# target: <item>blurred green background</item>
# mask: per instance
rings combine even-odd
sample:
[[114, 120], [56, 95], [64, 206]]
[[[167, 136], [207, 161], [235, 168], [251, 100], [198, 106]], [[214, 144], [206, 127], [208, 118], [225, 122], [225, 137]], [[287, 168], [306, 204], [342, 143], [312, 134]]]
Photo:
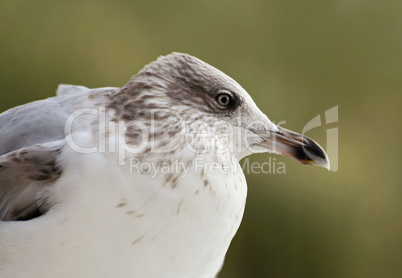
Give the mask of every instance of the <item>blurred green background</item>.
[[[339, 104], [339, 122], [311, 130], [308, 134], [326, 147], [326, 128], [339, 128], [339, 170], [332, 173], [317, 167], [308, 167], [283, 157], [276, 157], [276, 162], [286, 162], [286, 175], [248, 174], [249, 195], [243, 222], [230, 248], [220, 277], [402, 277], [402, 177], [401, 173], [402, 67], [402, 2], [383, 0], [292, 1], [288, 0], [257, 1], [253, 0], [232, 2], [204, 0], [178, 1], [87, 1], [1, 0], [0, 5], [0, 111], [31, 101], [53, 96], [58, 83], [68, 83], [92, 87], [121, 86], [134, 74], [158, 56], [176, 51], [189, 53], [217, 67], [238, 81], [252, 96], [261, 109], [275, 122], [286, 120], [285, 127], [301, 132], [307, 121]], [[251, 161], [266, 161], [270, 155], [255, 155]]]

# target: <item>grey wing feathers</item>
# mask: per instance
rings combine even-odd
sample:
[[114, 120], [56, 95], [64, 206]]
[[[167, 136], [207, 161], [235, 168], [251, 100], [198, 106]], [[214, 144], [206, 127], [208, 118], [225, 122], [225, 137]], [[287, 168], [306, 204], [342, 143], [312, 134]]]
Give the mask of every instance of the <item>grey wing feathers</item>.
[[[59, 163], [59, 157], [65, 143], [65, 136], [64, 129], [66, 121], [71, 114], [80, 104], [86, 100], [91, 89], [82, 86], [68, 85], [61, 84], [57, 91], [57, 96], [43, 100], [37, 101], [8, 110], [0, 115], [0, 220], [6, 221], [13, 220], [28, 220], [45, 213], [49, 205], [45, 192], [60, 175], [63, 169]], [[118, 88], [100, 88], [96, 91], [115, 90]]]
[[80, 96], [85, 96], [81, 92], [77, 93], [73, 90], [70, 94], [64, 94], [60, 96], [37, 101], [13, 108], [1, 114], [0, 115], [0, 155], [25, 147], [64, 139], [64, 126], [68, 117], [74, 109], [74, 106], [77, 102]]
[[59, 96], [26, 104], [9, 110], [0, 115], [0, 220], [27, 220], [43, 214], [46, 204], [42, 193], [61, 173], [62, 169], [58, 162], [59, 155], [64, 143], [64, 127], [66, 120], [79, 100], [81, 96], [85, 98], [89, 89], [81, 86], [61, 85], [58, 90]]
[[0, 220], [6, 221], [15, 220], [27, 220], [38, 216], [45, 213], [48, 208], [47, 200], [42, 196], [46, 187], [50, 185], [52, 181], [60, 176], [62, 172], [62, 167], [59, 163], [59, 157], [64, 145], [64, 141], [32, 146], [8, 153], [0, 157]]

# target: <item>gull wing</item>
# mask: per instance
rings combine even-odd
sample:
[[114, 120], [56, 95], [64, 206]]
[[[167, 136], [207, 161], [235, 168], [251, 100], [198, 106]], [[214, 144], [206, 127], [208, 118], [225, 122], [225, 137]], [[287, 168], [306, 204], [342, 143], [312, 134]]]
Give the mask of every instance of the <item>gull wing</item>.
[[87, 87], [68, 85], [60, 85], [57, 91], [58, 96], [30, 103], [10, 109], [0, 115], [0, 220], [6, 221], [13, 220], [28, 220], [45, 213], [49, 205], [44, 195], [47, 188], [59, 177], [63, 170], [59, 162], [60, 153], [65, 143], [64, 125], [68, 117], [75, 108], [76, 104], [81, 96], [85, 96], [90, 91]]
[[65, 123], [71, 113], [86, 101], [90, 91], [100, 92], [119, 89], [110, 87], [91, 89], [81, 86], [61, 84], [57, 90], [57, 96], [43, 100], [37, 101], [13, 108], [0, 115], [0, 220], [6, 221], [15, 220], [28, 220], [44, 214], [49, 209], [50, 205], [48, 196], [52, 185], [61, 174], [64, 169], [60, 163], [60, 155], [65, 145]]

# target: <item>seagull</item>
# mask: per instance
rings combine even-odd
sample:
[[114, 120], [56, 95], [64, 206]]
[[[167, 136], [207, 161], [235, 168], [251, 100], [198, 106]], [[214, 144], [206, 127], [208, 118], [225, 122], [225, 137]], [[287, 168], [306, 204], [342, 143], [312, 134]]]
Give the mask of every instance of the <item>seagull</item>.
[[145, 67], [121, 88], [112, 87], [92, 89], [83, 86], [59, 85], [57, 96], [16, 107], [0, 114], [0, 277], [216, 277], [222, 267], [225, 255], [242, 219], [246, 201], [247, 185], [239, 160], [254, 153], [266, 152], [288, 156], [305, 164], [316, 165], [329, 169], [329, 160], [324, 150], [312, 139], [274, 124], [259, 109], [248, 93], [235, 81], [214, 67], [188, 54], [174, 53], [159, 58]]

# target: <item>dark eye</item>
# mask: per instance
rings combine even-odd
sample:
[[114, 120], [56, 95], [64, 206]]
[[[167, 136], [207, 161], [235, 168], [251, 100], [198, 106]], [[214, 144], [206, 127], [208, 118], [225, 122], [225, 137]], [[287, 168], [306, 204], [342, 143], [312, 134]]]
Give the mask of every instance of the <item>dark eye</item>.
[[217, 95], [216, 98], [217, 101], [221, 106], [228, 107], [232, 104], [233, 100], [232, 101], [232, 96], [226, 93], [221, 93]]

